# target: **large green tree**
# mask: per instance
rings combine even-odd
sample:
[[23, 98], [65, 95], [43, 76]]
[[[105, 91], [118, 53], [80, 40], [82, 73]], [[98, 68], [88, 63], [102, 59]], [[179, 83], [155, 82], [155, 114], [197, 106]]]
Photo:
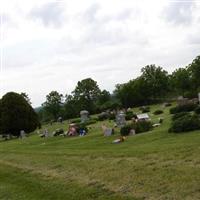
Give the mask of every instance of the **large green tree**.
[[98, 85], [97, 86], [97, 82], [90, 78], [88, 78], [80, 81], [79, 80], [75, 89], [72, 93], [75, 101], [77, 102], [77, 106], [79, 107], [79, 110], [87, 109], [90, 113], [94, 113], [96, 110], [96, 103], [101, 92]]
[[195, 92], [200, 92], [200, 56], [197, 56], [189, 66], [188, 69], [191, 79], [193, 90], [195, 90]]
[[3, 134], [19, 135], [20, 134], [20, 130], [24, 130], [27, 133], [34, 131], [40, 124], [38, 118], [38, 117], [34, 110], [31, 106], [24, 98], [22, 95], [12, 92], [10, 92], [5, 95], [4, 95], [0, 101], [0, 133]]
[[57, 119], [61, 113], [62, 105], [62, 101], [63, 95], [58, 93], [57, 91], [53, 91], [51, 92], [46, 96], [46, 100], [42, 105], [46, 112], [54, 118], [54, 120], [58, 120]]
[[142, 74], [141, 76], [143, 79], [146, 85], [148, 93], [148, 95], [152, 97], [153, 99], [162, 97], [163, 96], [167, 94], [169, 87], [169, 82], [168, 75], [167, 71], [164, 70], [160, 67], [159, 66], [157, 67], [154, 65], [148, 65], [141, 69]]
[[171, 88], [180, 94], [184, 96], [187, 91], [191, 88], [191, 82], [189, 73], [187, 69], [185, 68], [180, 68], [176, 70], [172, 73], [172, 74], [170, 78]]

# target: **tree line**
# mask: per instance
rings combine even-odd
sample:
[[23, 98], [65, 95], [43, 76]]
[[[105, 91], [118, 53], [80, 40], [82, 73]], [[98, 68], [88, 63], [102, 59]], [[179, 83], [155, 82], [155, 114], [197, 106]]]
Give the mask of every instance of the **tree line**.
[[90, 78], [85, 79], [78, 82], [75, 88], [71, 93], [65, 96], [56, 91], [52, 91], [46, 96], [46, 100], [37, 112], [32, 108], [30, 99], [26, 93], [18, 94], [14, 92], [9, 92], [0, 99], [0, 134], [6, 134], [19, 135], [20, 130], [23, 130], [28, 133], [41, 126], [40, 124], [44, 122], [54, 121], [61, 117], [64, 119], [68, 119], [78, 117], [81, 110], [86, 110], [90, 112], [90, 114], [99, 113], [109, 109], [111, 110], [119, 108], [126, 108], [160, 102], [176, 97], [180, 95], [190, 98], [197, 97], [198, 92], [200, 92], [200, 56], [197, 56], [189, 65], [183, 68], [176, 69], [173, 73], [170, 74], [160, 66], [152, 65], [147, 65], [141, 69], [141, 75], [123, 84], [117, 84], [113, 92], [111, 94], [109, 91], [100, 89], [96, 81]]
[[88, 110], [92, 114], [101, 112], [110, 109], [114, 109], [122, 107], [126, 108], [154, 103], [164, 101], [167, 99], [181, 95], [190, 98], [197, 97], [198, 92], [200, 92], [200, 56], [197, 56], [192, 62], [192, 63], [185, 67], [177, 69], [170, 74], [160, 66], [152, 65], [148, 65], [142, 68], [140, 76], [122, 84], [117, 84], [113, 92], [111, 94], [109, 91], [100, 89], [96, 81], [90, 78], [79, 81], [71, 94], [67, 95], [60, 94], [56, 91], [50, 92], [46, 97], [46, 101], [42, 104], [42, 108], [39, 112], [39, 116], [42, 121], [56, 120], [60, 116], [66, 119], [78, 117], [81, 110]]

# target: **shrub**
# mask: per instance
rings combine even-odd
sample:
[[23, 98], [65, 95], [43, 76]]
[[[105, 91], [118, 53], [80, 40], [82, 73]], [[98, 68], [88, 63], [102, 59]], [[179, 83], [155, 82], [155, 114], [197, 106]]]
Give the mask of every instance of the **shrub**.
[[126, 125], [122, 127], [121, 126], [120, 133], [122, 136], [128, 136], [132, 128], [133, 130], [134, 128], [133, 124], [128, 124]]
[[134, 129], [137, 135], [137, 133], [139, 133], [146, 132], [152, 129], [152, 125], [150, 121], [140, 121], [133, 123], [125, 125], [125, 126], [121, 128], [120, 132], [122, 136], [126, 136], [129, 135], [129, 134], [132, 128], [133, 129]]
[[172, 121], [171, 128], [170, 127], [169, 132], [176, 132], [174, 133], [186, 132], [195, 130], [199, 130], [200, 128], [200, 117], [198, 115], [194, 114], [192, 114], [188, 113], [187, 115], [183, 115], [183, 116], [176, 119], [177, 120]]
[[152, 129], [152, 123], [149, 121], [137, 121], [139, 122], [135, 122], [134, 125], [136, 133], [139, 133], [146, 132]]
[[110, 113], [109, 116], [109, 120], [115, 120], [116, 117], [114, 113]]
[[145, 106], [141, 106], [143, 107], [140, 107], [140, 109], [142, 112], [143, 113], [151, 112], [150, 111], [150, 107]]
[[76, 123], [74, 124], [79, 123], [81, 122], [81, 119], [74, 119], [70, 121], [72, 122], [70, 123]]
[[62, 129], [55, 129], [57, 130], [53, 132], [53, 136], [58, 136], [64, 133], [64, 130]]
[[22, 95], [12, 92], [10, 92], [6, 94], [0, 100], [0, 134], [8, 134], [16, 136], [20, 136], [20, 131], [23, 130], [27, 133], [33, 132], [38, 126], [39, 125], [39, 121], [37, 113], [36, 113], [32, 107], [26, 100]]
[[172, 116], [172, 119], [173, 121], [177, 119], [186, 115], [190, 115], [190, 113], [186, 112], [179, 112], [181, 113], [177, 113]]
[[200, 106], [198, 106], [197, 108], [196, 106], [195, 112], [196, 114], [200, 114]]
[[161, 110], [156, 110], [154, 113], [154, 115], [158, 115], [163, 113], [163, 111]]
[[103, 121], [109, 118], [109, 114], [105, 112], [102, 112], [102, 113], [98, 115], [98, 119], [99, 121]]
[[131, 111], [127, 112], [126, 113], [125, 119], [127, 120], [131, 120], [134, 116], [135, 117], [137, 116]]
[[79, 123], [82, 124], [89, 125], [94, 124], [98, 121], [95, 119], [90, 119], [90, 120], [83, 123]]
[[194, 111], [197, 107], [199, 105], [195, 104], [185, 104], [187, 105], [182, 105], [174, 107], [170, 109], [170, 114], [174, 114], [182, 112], [187, 112]]
[[169, 107], [173, 104], [169, 103], [165, 103], [165, 105], [164, 103], [165, 107]]

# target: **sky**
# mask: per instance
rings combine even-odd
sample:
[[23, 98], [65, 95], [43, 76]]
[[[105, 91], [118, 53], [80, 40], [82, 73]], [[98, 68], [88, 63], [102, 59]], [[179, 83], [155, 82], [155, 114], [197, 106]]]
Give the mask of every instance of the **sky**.
[[47, 94], [54, 90], [65, 95], [71, 93], [75, 88], [78, 81], [90, 77], [96, 81], [101, 89], [113, 91], [117, 83], [123, 83], [140, 75], [141, 68], [150, 64], [155, 64], [162, 67], [170, 73], [177, 68], [187, 66], [198, 55], [200, 55], [200, 1], [139, 0], [47, 0], [16, 0], [4, 1], [0, 0], [0, 44], [1, 50], [0, 59], [0, 98], [6, 93], [12, 91], [20, 93], [25, 92], [28, 94], [34, 107], [40, 106], [45, 100]]

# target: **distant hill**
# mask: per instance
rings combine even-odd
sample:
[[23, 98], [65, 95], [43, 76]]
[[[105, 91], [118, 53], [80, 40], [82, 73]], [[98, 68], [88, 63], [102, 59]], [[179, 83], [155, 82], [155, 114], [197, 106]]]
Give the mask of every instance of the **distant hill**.
[[35, 112], [39, 113], [38, 112], [42, 109], [42, 106], [34, 108]]

